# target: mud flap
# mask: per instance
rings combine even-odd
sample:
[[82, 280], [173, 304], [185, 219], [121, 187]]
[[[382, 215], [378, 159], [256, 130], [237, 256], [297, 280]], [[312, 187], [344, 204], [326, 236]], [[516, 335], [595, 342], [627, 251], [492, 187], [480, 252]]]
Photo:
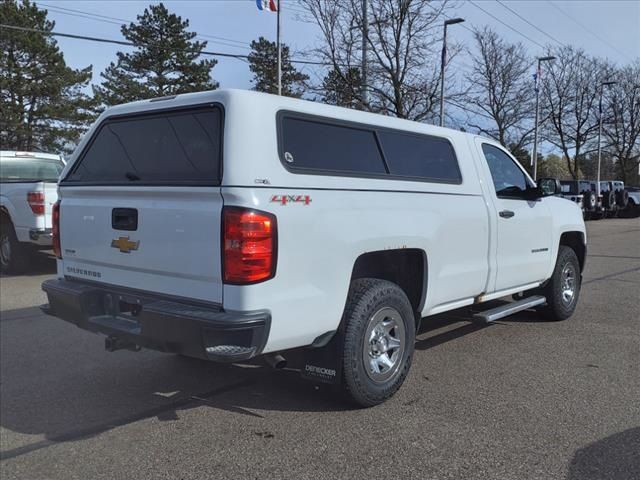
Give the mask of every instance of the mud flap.
[[307, 380], [335, 385], [340, 384], [342, 377], [342, 356], [344, 337], [340, 329], [334, 333], [333, 332], [330, 340], [323, 346], [311, 346], [305, 349], [303, 353], [303, 364], [301, 370], [301, 377]]

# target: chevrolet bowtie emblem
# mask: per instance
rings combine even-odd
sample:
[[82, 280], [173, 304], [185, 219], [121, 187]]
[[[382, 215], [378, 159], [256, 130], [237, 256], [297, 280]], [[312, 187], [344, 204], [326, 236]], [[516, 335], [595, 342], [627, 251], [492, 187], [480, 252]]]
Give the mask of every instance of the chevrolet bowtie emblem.
[[120, 252], [125, 253], [129, 253], [133, 251], [137, 250], [140, 242], [138, 241], [131, 241], [128, 236], [126, 237], [120, 237], [117, 239], [112, 240], [111, 245], [112, 248], [117, 248]]

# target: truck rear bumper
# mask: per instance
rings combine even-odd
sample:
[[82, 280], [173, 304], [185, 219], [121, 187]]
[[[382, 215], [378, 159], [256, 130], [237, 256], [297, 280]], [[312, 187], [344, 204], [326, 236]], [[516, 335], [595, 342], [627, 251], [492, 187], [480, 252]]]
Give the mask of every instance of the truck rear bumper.
[[37, 245], [42, 246], [52, 246], [52, 230], [49, 228], [45, 229], [29, 229], [29, 238], [31, 242]]
[[269, 311], [243, 312], [226, 312], [219, 306], [185, 302], [125, 288], [68, 280], [56, 279], [45, 281], [42, 286], [48, 297], [49, 304], [42, 307], [44, 312], [76, 325], [82, 329], [107, 335], [106, 348], [110, 350], [135, 346], [222, 362], [232, 362], [246, 360], [260, 354], [264, 348], [268, 337], [271, 317]]

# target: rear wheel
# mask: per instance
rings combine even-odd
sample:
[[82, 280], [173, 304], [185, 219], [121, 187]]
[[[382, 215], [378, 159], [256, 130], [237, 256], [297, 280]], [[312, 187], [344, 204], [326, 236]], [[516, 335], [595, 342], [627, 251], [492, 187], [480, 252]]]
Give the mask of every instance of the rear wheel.
[[539, 309], [548, 320], [563, 320], [569, 318], [573, 313], [577, 305], [581, 284], [581, 274], [580, 265], [575, 251], [571, 248], [562, 244], [559, 250], [556, 265], [552, 277], [542, 290], [542, 294], [546, 297], [547, 304]]
[[410, 368], [415, 339], [415, 320], [412, 307], [404, 291], [394, 283], [377, 279], [357, 279], [352, 282], [343, 319], [344, 325], [344, 343], [342, 363], [343, 369], [342, 389], [347, 398], [358, 405], [366, 407], [377, 405], [389, 398], [400, 388]]
[[2, 222], [0, 225], [0, 270], [4, 273], [21, 273], [26, 269], [28, 261], [28, 257], [25, 246], [21, 245], [16, 236], [13, 226], [10, 222]]

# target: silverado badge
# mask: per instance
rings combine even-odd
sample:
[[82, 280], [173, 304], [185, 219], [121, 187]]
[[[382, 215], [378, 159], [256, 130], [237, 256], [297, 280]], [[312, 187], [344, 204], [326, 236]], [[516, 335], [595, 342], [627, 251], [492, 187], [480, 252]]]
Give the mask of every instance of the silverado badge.
[[125, 253], [129, 253], [133, 251], [137, 250], [140, 242], [138, 241], [131, 241], [128, 236], [124, 237], [120, 237], [117, 239], [112, 240], [111, 245], [112, 248], [117, 248], [120, 252]]

